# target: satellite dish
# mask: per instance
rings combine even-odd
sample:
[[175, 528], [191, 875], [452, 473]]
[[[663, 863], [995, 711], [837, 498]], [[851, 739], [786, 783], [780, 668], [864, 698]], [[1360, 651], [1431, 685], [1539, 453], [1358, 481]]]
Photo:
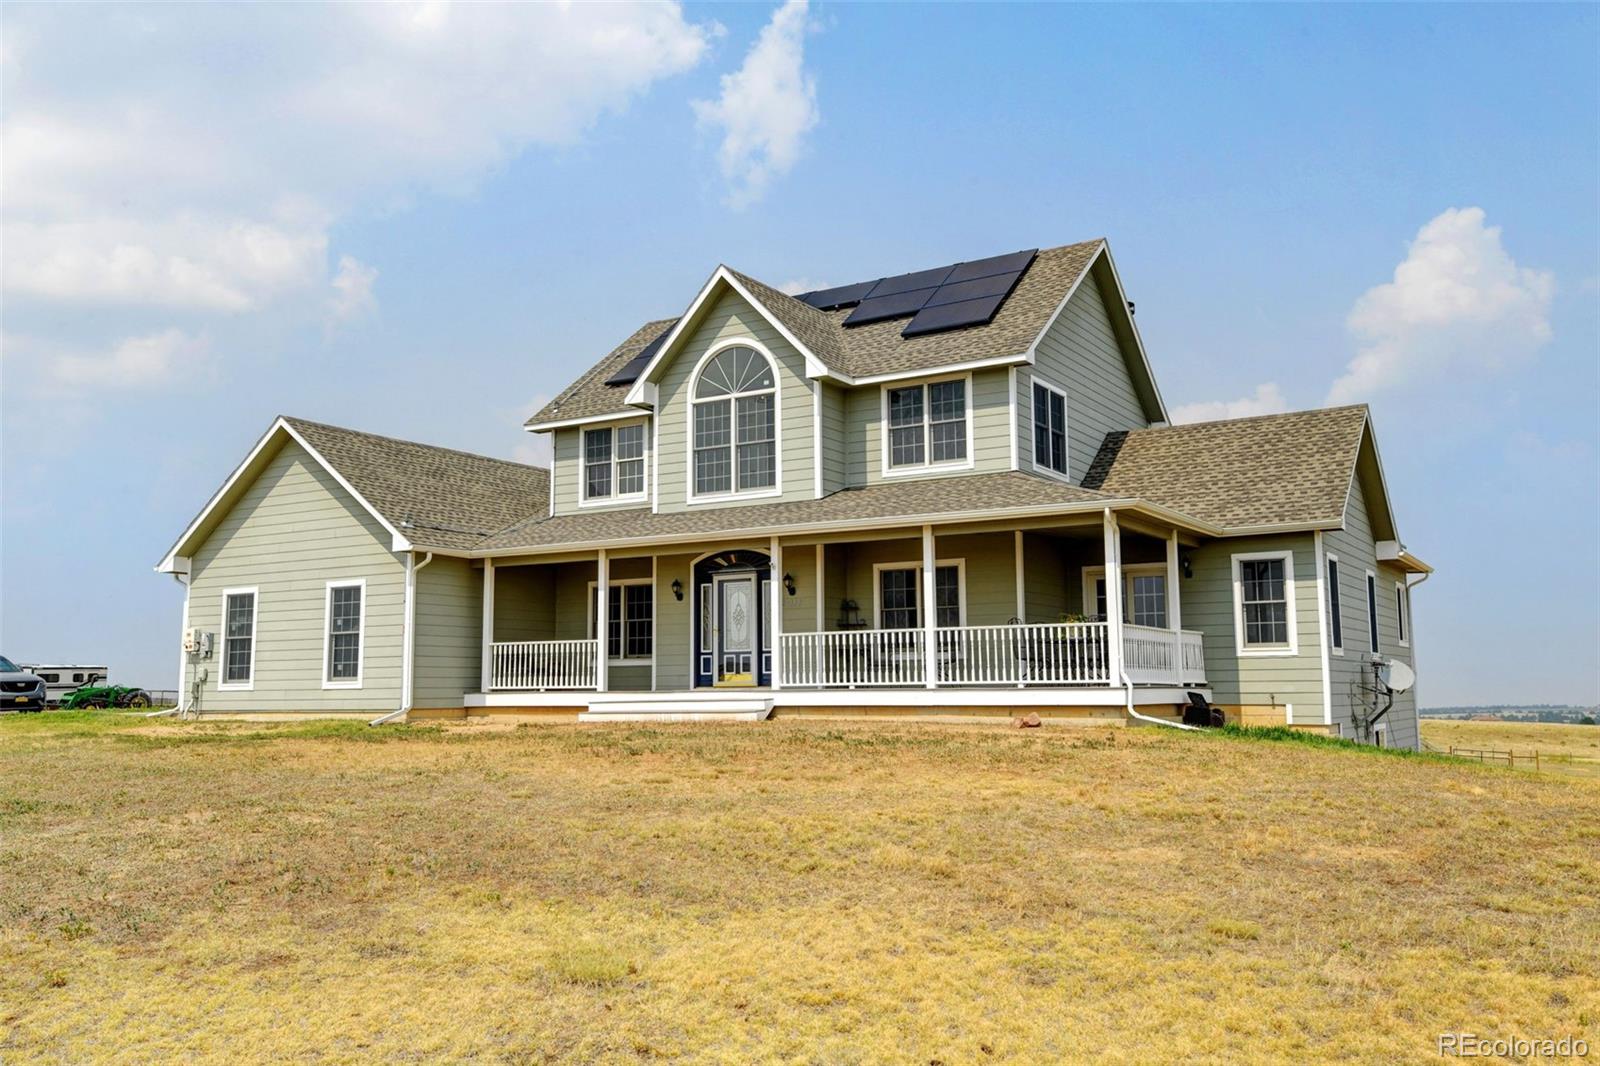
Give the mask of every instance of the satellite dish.
[[1397, 659], [1385, 659], [1379, 667], [1378, 675], [1381, 682], [1392, 692], [1399, 693], [1409, 690], [1415, 683], [1415, 674], [1405, 662]]

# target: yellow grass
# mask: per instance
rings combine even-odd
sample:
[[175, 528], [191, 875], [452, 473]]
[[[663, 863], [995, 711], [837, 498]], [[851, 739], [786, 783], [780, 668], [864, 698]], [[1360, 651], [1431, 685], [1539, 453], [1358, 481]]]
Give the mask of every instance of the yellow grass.
[[[1443, 751], [1451, 747], [1514, 752], [1517, 757], [1517, 767], [1524, 768], [1522, 756], [1538, 751], [1541, 755], [1572, 756], [1571, 761], [1540, 759], [1539, 766], [1542, 771], [1600, 778], [1600, 727], [1551, 723], [1481, 722], [1438, 719], [1422, 719], [1422, 738], [1430, 745]], [[1531, 759], [1526, 768], [1532, 768]]]
[[1150, 730], [765, 723], [759, 726], [537, 727], [500, 730], [168, 724], [52, 715], [0, 725], [0, 1062], [632, 1062], [655, 1059], [725, 1062], [1368, 1061], [1432, 1060], [1439, 1032], [1600, 1039], [1600, 785], [1389, 753]]

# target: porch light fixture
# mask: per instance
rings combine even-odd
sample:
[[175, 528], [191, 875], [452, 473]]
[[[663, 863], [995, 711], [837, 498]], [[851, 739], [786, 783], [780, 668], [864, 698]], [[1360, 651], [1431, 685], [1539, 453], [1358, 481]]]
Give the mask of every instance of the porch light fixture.
[[789, 596], [795, 596], [797, 591], [795, 582], [791, 573], [785, 572], [782, 579], [783, 586]]
[[1187, 554], [1180, 556], [1180, 566], [1183, 578], [1193, 578], [1192, 560]]
[[671, 590], [676, 600], [683, 601], [683, 586], [681, 580], [675, 578], [671, 584]]

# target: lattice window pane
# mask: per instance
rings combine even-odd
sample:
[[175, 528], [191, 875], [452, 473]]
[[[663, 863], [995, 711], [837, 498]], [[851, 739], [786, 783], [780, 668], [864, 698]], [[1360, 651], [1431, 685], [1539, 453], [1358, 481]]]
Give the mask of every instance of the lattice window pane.
[[960, 626], [960, 569], [954, 566], [936, 567], [935, 577], [936, 625], [943, 628]]
[[625, 601], [624, 656], [630, 658], [648, 658], [652, 655], [653, 639], [653, 588], [649, 585], [624, 585]]
[[249, 682], [251, 678], [251, 661], [253, 648], [255, 597], [254, 593], [230, 594], [227, 600], [224, 659], [224, 682]]
[[890, 466], [917, 465], [923, 464], [925, 457], [924, 434], [922, 425], [890, 428]]
[[1050, 422], [1050, 439], [1049, 466], [1058, 472], [1065, 474], [1067, 470], [1066, 449], [1066, 418], [1064, 397], [1052, 392], [1049, 398]]
[[695, 490], [697, 494], [724, 492], [732, 490], [732, 408], [729, 400], [696, 404], [694, 417], [695, 453]]
[[911, 569], [880, 570], [880, 602], [881, 608], [880, 627], [885, 629], [914, 628], [918, 625], [917, 614], [916, 571]]
[[613, 431], [609, 428], [584, 431], [585, 493], [588, 498], [602, 498], [611, 496], [612, 480]]
[[329, 651], [328, 680], [353, 680], [359, 678], [361, 601], [363, 589], [359, 586], [344, 586], [330, 589], [329, 622]]
[[1280, 559], [1242, 561], [1240, 565], [1241, 598], [1245, 627], [1245, 641], [1247, 645], [1285, 645], [1289, 642], [1285, 568], [1284, 561]]
[[931, 452], [933, 463], [964, 460], [966, 453], [966, 428], [964, 422], [942, 422], [933, 424], [930, 429], [932, 439]]
[[1166, 592], [1166, 575], [1136, 575], [1131, 578], [1132, 592], [1131, 624], [1161, 628], [1167, 627]]

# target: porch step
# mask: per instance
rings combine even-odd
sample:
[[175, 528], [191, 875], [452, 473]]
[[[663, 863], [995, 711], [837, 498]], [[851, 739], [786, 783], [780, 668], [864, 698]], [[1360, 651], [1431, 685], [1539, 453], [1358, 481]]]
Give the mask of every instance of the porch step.
[[588, 709], [578, 715], [580, 722], [661, 722], [762, 721], [771, 715], [774, 704], [772, 698], [754, 697], [725, 698], [695, 694], [667, 694], [661, 695], [635, 694], [630, 696], [598, 695], [590, 697]]

